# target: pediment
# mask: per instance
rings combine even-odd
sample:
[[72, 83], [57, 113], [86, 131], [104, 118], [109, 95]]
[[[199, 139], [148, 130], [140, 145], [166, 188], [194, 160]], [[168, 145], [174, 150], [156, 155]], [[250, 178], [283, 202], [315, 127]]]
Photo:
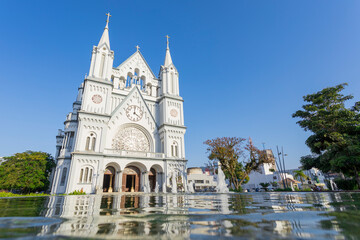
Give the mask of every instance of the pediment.
[[121, 76], [122, 76], [126, 79], [128, 73], [134, 74], [136, 68], [137, 69], [139, 70], [139, 77], [144, 76], [145, 76], [148, 81], [152, 80], [156, 79], [156, 78], [140, 51], [137, 51], [133, 54], [116, 68], [119, 72]]

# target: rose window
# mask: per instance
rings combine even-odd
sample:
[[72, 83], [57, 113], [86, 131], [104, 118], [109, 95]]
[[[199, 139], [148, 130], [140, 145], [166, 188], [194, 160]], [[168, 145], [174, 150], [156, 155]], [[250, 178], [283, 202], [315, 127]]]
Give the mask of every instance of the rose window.
[[150, 151], [150, 145], [148, 140], [145, 134], [140, 130], [134, 127], [126, 127], [128, 128], [121, 129], [117, 134], [113, 140], [113, 142], [112, 146], [114, 149], [123, 150], [137, 151], [148, 152]]

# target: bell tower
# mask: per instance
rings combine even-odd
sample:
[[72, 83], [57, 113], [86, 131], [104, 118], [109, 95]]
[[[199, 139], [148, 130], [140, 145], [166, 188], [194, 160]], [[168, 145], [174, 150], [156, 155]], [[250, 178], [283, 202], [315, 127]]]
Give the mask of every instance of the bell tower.
[[186, 127], [184, 125], [183, 100], [179, 93], [179, 74], [172, 60], [169, 47], [169, 36], [166, 36], [167, 40], [167, 45], [164, 64], [160, 68], [159, 77], [161, 81], [161, 91], [159, 107], [160, 109], [160, 126], [159, 130], [161, 139], [162, 149], [167, 157], [177, 159], [185, 159], [185, 154], [184, 135], [186, 131]]
[[101, 79], [110, 81], [111, 79], [111, 73], [113, 65], [114, 53], [110, 48], [109, 33], [109, 29], [108, 27], [110, 14], [109, 13], [105, 15], [107, 15], [107, 19], [105, 28], [101, 38], [97, 46], [93, 46], [93, 48], [90, 68], [89, 72], [89, 76]]

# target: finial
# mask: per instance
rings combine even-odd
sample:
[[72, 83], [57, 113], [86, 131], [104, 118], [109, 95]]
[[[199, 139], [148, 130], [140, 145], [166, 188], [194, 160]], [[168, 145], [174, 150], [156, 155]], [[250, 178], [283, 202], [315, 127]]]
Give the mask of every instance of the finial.
[[109, 21], [109, 17], [111, 17], [110, 13], [105, 14], [107, 15], [107, 22], [106, 20], [107, 24]]
[[171, 38], [167, 35], [165, 36], [167, 39], [167, 48], [169, 48], [169, 38]]
[[106, 26], [105, 28], [108, 28], [109, 18], [111, 17], [110, 13], [105, 14], [107, 15]]
[[137, 45], [136, 47], [137, 51], [139, 51], [140, 47]]

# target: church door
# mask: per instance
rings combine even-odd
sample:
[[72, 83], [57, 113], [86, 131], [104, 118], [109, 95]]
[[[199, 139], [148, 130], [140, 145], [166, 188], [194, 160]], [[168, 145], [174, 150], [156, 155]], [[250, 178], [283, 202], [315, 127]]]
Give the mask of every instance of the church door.
[[103, 192], [113, 192], [115, 180], [115, 169], [112, 167], [107, 167], [104, 173], [103, 190]]
[[154, 192], [155, 191], [156, 183], [156, 172], [154, 168], [151, 168], [149, 174], [149, 180], [150, 188], [151, 192]]
[[122, 191], [125, 192], [138, 192], [140, 188], [140, 171], [137, 167], [131, 166], [129, 166], [124, 169], [122, 185]]

